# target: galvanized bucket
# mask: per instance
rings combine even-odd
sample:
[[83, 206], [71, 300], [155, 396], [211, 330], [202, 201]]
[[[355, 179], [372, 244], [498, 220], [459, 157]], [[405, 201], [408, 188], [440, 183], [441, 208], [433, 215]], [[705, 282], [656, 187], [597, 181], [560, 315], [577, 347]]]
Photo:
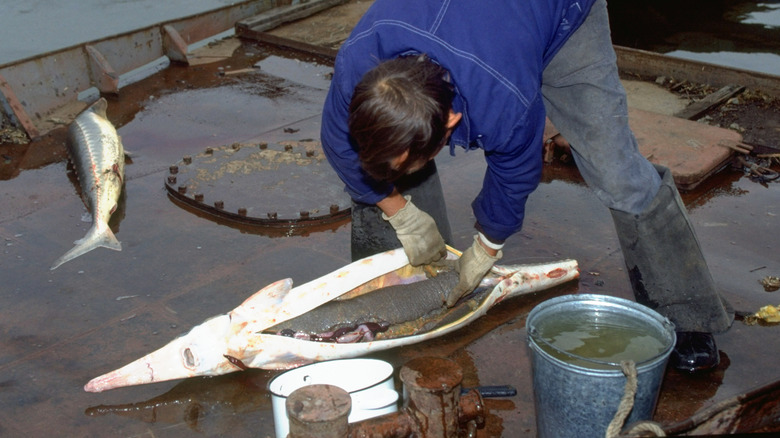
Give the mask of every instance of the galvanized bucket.
[[676, 341], [673, 323], [655, 311], [629, 300], [601, 295], [581, 294], [558, 297], [541, 303], [529, 313], [526, 324], [531, 353], [537, 429], [537, 437], [603, 437], [616, 412], [625, 391], [626, 377], [620, 367], [620, 360], [632, 360], [636, 365], [638, 386], [632, 411], [624, 424], [651, 419], [655, 408], [667, 361]]

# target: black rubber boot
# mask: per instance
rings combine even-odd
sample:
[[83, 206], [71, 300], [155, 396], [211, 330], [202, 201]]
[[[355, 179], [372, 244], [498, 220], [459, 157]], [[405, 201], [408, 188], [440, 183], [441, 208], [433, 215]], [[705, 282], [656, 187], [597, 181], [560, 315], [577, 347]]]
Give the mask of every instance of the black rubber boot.
[[709, 333], [691, 332], [678, 332], [676, 345], [670, 356], [670, 365], [679, 370], [691, 373], [709, 370], [717, 366], [720, 360], [718, 350], [713, 335]]
[[[392, 249], [400, 248], [402, 246], [389, 222], [382, 218], [382, 211], [374, 205], [360, 203], [352, 201], [351, 257], [353, 261]], [[440, 233], [447, 244], [452, 244], [452, 235], [440, 180], [434, 160], [430, 160], [421, 170], [401, 178], [395, 183], [396, 188], [404, 195], [411, 195], [415, 205], [420, 209], [431, 215], [436, 222]]]
[[[690, 367], [690, 363], [717, 365], [719, 358], [718, 350], [710, 333], [719, 333], [728, 329], [733, 319], [733, 314], [719, 295], [684, 206], [675, 185], [670, 170], [661, 166], [655, 166], [663, 180], [659, 191], [652, 203], [645, 211], [637, 215], [611, 210], [636, 301], [657, 311], [674, 323], [678, 334], [678, 342], [673, 363], [681, 364], [688, 371], [702, 369], [703, 365]], [[695, 339], [710, 338], [705, 342], [691, 342], [690, 332], [696, 332]]]

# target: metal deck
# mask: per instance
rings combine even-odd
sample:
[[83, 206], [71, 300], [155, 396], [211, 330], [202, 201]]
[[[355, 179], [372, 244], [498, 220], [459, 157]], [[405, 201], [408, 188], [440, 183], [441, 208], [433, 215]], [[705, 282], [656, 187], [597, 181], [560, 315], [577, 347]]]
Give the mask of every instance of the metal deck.
[[[114, 369], [161, 346], [207, 318], [233, 308], [261, 287], [288, 276], [298, 285], [349, 263], [349, 223], [341, 223], [298, 235], [265, 235], [247, 226], [223, 224], [181, 207], [169, 198], [165, 185], [171, 166], [185, 156], [236, 143], [300, 141], [318, 138], [321, 106], [326, 92], [319, 72], [328, 67], [322, 59], [302, 57], [247, 41], [229, 41], [231, 55], [193, 68], [175, 66], [128, 87], [109, 101], [109, 113], [133, 158], [127, 166], [124, 196], [111, 224], [124, 249], [120, 252], [97, 249], [49, 272], [50, 264], [89, 228], [81, 219], [84, 208], [64, 157], [64, 137], [58, 129], [26, 147], [4, 145], [0, 189], [1, 288], [0, 316], [0, 434], [6, 436], [81, 436], [172, 437], [198, 436], [271, 437], [274, 431], [267, 382], [278, 372], [254, 370], [213, 378], [200, 378], [119, 389], [93, 395], [81, 389], [89, 379]], [[583, 183], [573, 166], [557, 163], [546, 167], [542, 184], [529, 200], [525, 228], [507, 242], [504, 261], [514, 264], [575, 257], [580, 263], [581, 280], [551, 291], [504, 302], [472, 325], [450, 336], [378, 355], [398, 368], [420, 355], [453, 358], [464, 369], [464, 386], [509, 384], [519, 389], [516, 397], [486, 400], [489, 416], [481, 437], [535, 436], [529, 353], [524, 325], [528, 311], [546, 298], [571, 293], [599, 293], [632, 298], [610, 215]], [[683, 196], [716, 281], [737, 310], [754, 311], [766, 304], [778, 304], [778, 296], [766, 293], [758, 281], [768, 275], [780, 275], [779, 183], [758, 184], [740, 172], [725, 169]], [[727, 333], [717, 336], [722, 362], [714, 372], [693, 376], [667, 371], [655, 419], [663, 425], [674, 425], [718, 403], [780, 379], [775, 359], [780, 330], [777, 326], [749, 326], [737, 321]], [[438, 157], [456, 248], [469, 246], [474, 231], [470, 203], [480, 187], [485, 164], [479, 152]]]

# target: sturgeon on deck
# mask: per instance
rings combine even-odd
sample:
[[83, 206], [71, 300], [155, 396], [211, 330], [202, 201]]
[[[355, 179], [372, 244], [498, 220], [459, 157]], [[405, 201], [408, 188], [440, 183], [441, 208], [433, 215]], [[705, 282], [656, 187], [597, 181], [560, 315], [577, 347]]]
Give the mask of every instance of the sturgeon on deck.
[[[84, 386], [85, 391], [98, 392], [119, 387], [144, 384], [197, 376], [219, 375], [247, 368], [287, 369], [318, 361], [354, 357], [392, 348], [421, 342], [462, 328], [487, 312], [489, 308], [507, 298], [557, 286], [580, 277], [575, 259], [540, 264], [495, 266], [485, 277], [480, 287], [486, 289], [448, 309], [442, 301], [437, 317], [408, 321], [393, 321], [392, 324], [405, 326], [404, 330], [368, 342], [336, 343], [302, 339], [264, 331], [308, 312], [316, 312], [318, 307], [339, 297], [381, 293], [383, 287], [400, 284], [422, 278], [421, 268], [411, 268], [402, 249], [396, 249], [362, 259], [293, 289], [291, 279], [283, 279], [263, 288], [229, 313], [208, 320], [161, 348], [116, 370], [93, 379]], [[460, 254], [451, 248], [448, 258], [455, 259]], [[407, 300], [406, 296], [399, 294], [400, 299]]]

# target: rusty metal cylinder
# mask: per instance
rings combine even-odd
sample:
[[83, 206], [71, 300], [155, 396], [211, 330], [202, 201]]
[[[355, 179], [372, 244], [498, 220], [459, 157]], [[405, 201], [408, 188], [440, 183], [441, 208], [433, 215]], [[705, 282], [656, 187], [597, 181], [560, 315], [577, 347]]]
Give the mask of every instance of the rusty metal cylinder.
[[402, 411], [371, 418], [355, 423], [349, 424], [349, 433], [348, 438], [365, 438], [369, 437], [376, 438], [405, 438], [415, 436], [419, 436], [416, 421], [413, 415], [407, 410]]
[[448, 359], [433, 357], [422, 357], [411, 360], [403, 366], [399, 374], [408, 397], [405, 401], [408, 409], [414, 413], [423, 437], [428, 438], [449, 438], [458, 436], [459, 422], [459, 407], [460, 389], [463, 376], [462, 369], [454, 362]]
[[347, 436], [349, 431], [348, 416], [351, 409], [351, 396], [341, 388], [331, 385], [315, 384], [302, 387], [294, 391], [285, 402], [285, 406], [289, 420], [289, 438], [343, 438]]

